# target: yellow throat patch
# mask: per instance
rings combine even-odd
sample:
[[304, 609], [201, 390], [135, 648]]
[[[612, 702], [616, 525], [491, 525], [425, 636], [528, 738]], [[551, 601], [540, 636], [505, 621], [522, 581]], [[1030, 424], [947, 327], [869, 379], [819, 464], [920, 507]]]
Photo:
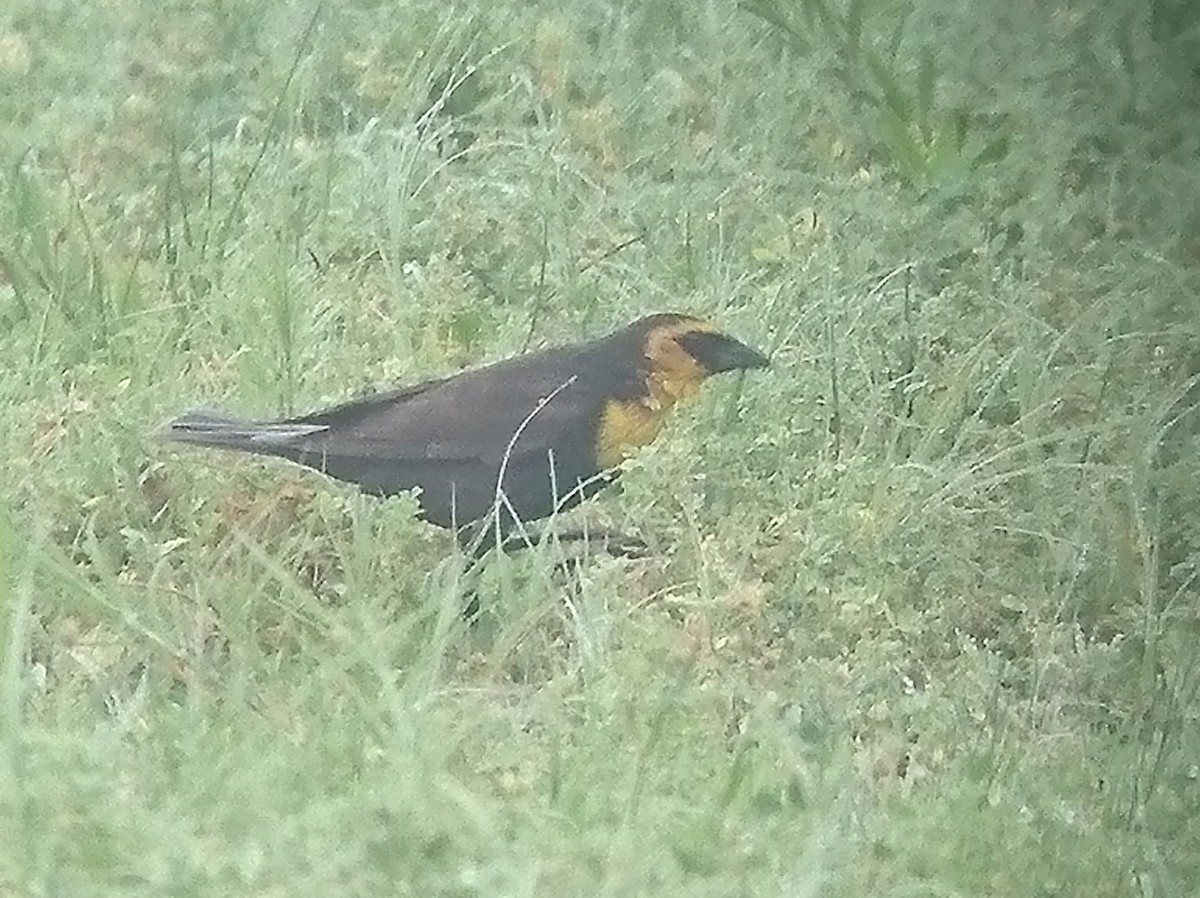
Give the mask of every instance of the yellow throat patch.
[[681, 334], [699, 331], [715, 332], [714, 326], [698, 319], [656, 329], [649, 334], [645, 349], [648, 371], [645, 382], [646, 393], [635, 400], [609, 400], [605, 404], [598, 434], [597, 461], [601, 469], [615, 468], [638, 448], [652, 442], [662, 430], [669, 412], [676, 403], [695, 394], [709, 373], [676, 342], [675, 338]]

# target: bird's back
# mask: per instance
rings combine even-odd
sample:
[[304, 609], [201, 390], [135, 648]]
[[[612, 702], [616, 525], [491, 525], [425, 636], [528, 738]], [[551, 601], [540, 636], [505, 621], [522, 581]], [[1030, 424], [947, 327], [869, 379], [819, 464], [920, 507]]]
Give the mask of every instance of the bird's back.
[[384, 496], [419, 487], [421, 505], [427, 520], [447, 527], [483, 518], [496, 500], [501, 470], [504, 474], [503, 492], [511, 512], [524, 521], [541, 517], [595, 490], [581, 490], [566, 504], [560, 500], [600, 473], [597, 462], [598, 428], [606, 400], [616, 392], [628, 392], [637, 376], [637, 367], [605, 350], [604, 340], [529, 354], [447, 377], [352, 401], [315, 413], [262, 425], [291, 428], [279, 442], [264, 441], [253, 451], [280, 456], [358, 485], [366, 492]]

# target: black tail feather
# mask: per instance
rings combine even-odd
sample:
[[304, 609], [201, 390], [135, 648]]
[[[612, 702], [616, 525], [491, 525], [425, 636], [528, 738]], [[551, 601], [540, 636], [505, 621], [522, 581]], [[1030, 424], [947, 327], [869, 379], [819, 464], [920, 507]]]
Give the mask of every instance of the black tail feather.
[[166, 440], [193, 445], [257, 453], [271, 454], [294, 447], [298, 444], [328, 429], [322, 425], [275, 422], [260, 422], [231, 418], [204, 411], [196, 411], [184, 415], [168, 424], [160, 435]]

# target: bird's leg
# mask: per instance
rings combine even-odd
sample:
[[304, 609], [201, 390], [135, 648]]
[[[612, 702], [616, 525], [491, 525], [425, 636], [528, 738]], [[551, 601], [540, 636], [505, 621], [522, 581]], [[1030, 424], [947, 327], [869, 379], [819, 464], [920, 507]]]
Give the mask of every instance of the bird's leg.
[[[650, 549], [646, 542], [638, 537], [615, 529], [603, 527], [583, 527], [564, 531], [554, 534], [554, 540], [561, 545], [585, 543], [587, 548], [595, 548], [604, 553], [614, 557], [631, 558], [642, 558], [650, 554]], [[508, 548], [508, 540], [503, 545]]]
[[[503, 551], [511, 553], [532, 549], [542, 544], [548, 530], [524, 527], [514, 527], [497, 530], [492, 521], [486, 520], [466, 526], [458, 531], [458, 543], [460, 548], [469, 558], [480, 559], [498, 545]], [[649, 547], [641, 538], [612, 528], [586, 526], [551, 533], [552, 539], [560, 545], [585, 543], [590, 547], [615, 557], [641, 558], [649, 554]]]
[[471, 626], [478, 622], [481, 609], [476, 580], [488, 553], [499, 544], [503, 549], [511, 541], [514, 548], [523, 542], [528, 543], [517, 539], [519, 534], [513, 534], [514, 527], [497, 525], [498, 509], [494, 507], [491, 513], [486, 517], [461, 527], [456, 532], [456, 542], [466, 562], [463, 577], [465, 588], [463, 596], [465, 602], [461, 615]]
[[[517, 525], [497, 529], [494, 517], [490, 516], [458, 529], [456, 536], [458, 545], [467, 561], [463, 576], [465, 584], [463, 616], [470, 624], [477, 621], [480, 611], [480, 600], [473, 581], [484, 562], [486, 554], [498, 546], [503, 553], [514, 553], [536, 548], [542, 543], [548, 531]], [[642, 558], [650, 555], [650, 547], [641, 538], [612, 528], [591, 526], [585, 526], [548, 534], [559, 547], [582, 546], [582, 550], [556, 562], [555, 569], [577, 567], [588, 552], [597, 552], [620, 558]]]

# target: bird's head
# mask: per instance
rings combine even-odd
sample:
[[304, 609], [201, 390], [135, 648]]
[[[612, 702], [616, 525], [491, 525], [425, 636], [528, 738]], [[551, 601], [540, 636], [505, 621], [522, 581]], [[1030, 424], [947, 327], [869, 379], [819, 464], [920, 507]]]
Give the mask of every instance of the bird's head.
[[767, 367], [770, 361], [761, 352], [719, 331], [708, 321], [688, 315], [666, 313], [648, 316], [635, 322], [612, 336], [637, 360], [637, 375], [629, 393], [609, 400], [606, 404], [598, 435], [597, 460], [602, 468], [615, 467], [637, 447], [651, 442], [661, 430], [670, 409], [678, 402], [694, 394], [708, 377], [725, 371]]
[[664, 313], [646, 317], [634, 323], [629, 329], [640, 341], [646, 375], [652, 392], [662, 392], [671, 402], [693, 394], [704, 380], [713, 375], [728, 371], [769, 367], [769, 359], [758, 350], [720, 331], [710, 322], [693, 316], [671, 313]]

